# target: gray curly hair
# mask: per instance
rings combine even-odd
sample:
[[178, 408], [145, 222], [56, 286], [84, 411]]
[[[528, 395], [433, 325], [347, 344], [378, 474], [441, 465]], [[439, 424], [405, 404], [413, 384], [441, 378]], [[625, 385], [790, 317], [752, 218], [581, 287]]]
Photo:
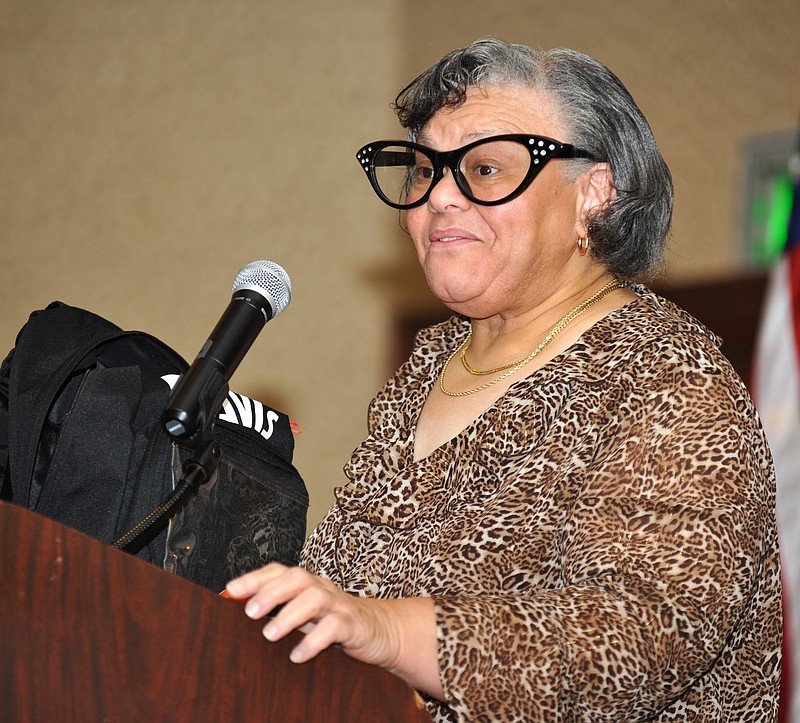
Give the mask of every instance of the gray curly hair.
[[466, 47], [452, 51], [416, 78], [398, 94], [393, 106], [402, 125], [413, 141], [438, 110], [463, 104], [468, 87], [523, 87], [545, 92], [553, 101], [571, 137], [558, 139], [588, 151], [594, 160], [572, 160], [574, 177], [597, 161], [610, 163], [618, 198], [587, 221], [591, 239], [591, 254], [612, 272], [627, 278], [653, 275], [661, 270], [672, 219], [673, 189], [671, 174], [657, 146], [648, 122], [621, 81], [600, 62], [580, 52], [568, 49], [540, 50], [485, 37]]

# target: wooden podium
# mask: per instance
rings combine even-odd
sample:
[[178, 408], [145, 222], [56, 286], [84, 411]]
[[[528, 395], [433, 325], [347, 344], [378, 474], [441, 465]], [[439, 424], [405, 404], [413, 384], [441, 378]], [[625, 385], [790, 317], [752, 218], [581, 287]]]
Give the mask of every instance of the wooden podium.
[[267, 722], [364, 721], [431, 722], [420, 698], [403, 681], [381, 669], [354, 661], [334, 647], [307, 664], [295, 665], [287, 658], [300, 633], [278, 643], [268, 643], [261, 634], [262, 622], [248, 620], [240, 604], [226, 599], [53, 521], [9, 504], [0, 503], [0, 720], [4, 723], [95, 723]]

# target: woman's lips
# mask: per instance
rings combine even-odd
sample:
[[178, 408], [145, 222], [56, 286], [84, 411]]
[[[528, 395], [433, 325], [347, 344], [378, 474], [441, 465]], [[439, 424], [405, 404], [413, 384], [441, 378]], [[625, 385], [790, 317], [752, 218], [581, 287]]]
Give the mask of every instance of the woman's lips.
[[463, 230], [457, 229], [447, 229], [445, 230], [432, 232], [429, 236], [429, 240], [431, 244], [447, 244], [462, 241], [472, 241], [477, 240], [475, 236]]

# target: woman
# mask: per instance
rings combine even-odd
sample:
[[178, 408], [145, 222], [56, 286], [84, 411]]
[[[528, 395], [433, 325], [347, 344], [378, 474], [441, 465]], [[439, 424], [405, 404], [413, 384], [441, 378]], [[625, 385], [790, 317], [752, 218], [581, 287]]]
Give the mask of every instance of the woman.
[[307, 633], [291, 657], [301, 663], [335, 642], [353, 657], [392, 670], [426, 695], [434, 720], [754, 720], [775, 719], [780, 663], [780, 575], [774, 514], [774, 479], [769, 452], [748, 395], [708, 329], [632, 280], [659, 267], [671, 218], [672, 182], [646, 121], [619, 80], [598, 62], [569, 49], [542, 52], [488, 38], [449, 54], [400, 92], [395, 109], [411, 140], [366, 145], [357, 155], [381, 199], [400, 209], [432, 292], [458, 316], [419, 333], [412, 356], [370, 405], [369, 435], [345, 468], [349, 483], [336, 491], [336, 503], [305, 544], [302, 570], [271, 565], [231, 582], [228, 589], [255, 619], [285, 605], [264, 627], [270, 641], [298, 628]]

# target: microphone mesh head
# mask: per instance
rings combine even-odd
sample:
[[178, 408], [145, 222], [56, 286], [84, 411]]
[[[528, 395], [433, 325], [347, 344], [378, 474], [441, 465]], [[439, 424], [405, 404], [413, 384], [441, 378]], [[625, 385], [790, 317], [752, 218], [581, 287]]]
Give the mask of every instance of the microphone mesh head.
[[278, 264], [268, 260], [253, 261], [239, 271], [234, 281], [232, 289], [233, 293], [243, 290], [251, 290], [261, 294], [270, 302], [273, 310], [272, 318], [281, 313], [288, 305], [291, 298], [291, 281], [286, 271]]

